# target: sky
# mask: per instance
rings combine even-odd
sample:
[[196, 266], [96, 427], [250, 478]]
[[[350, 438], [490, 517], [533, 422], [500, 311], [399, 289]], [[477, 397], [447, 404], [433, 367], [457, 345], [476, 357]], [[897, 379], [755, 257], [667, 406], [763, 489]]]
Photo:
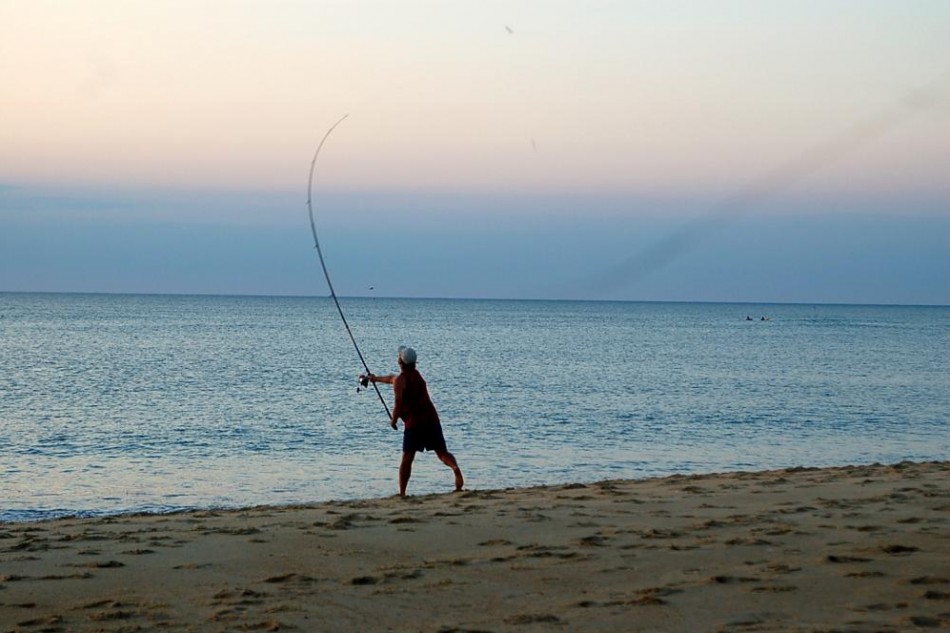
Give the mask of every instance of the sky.
[[0, 0], [0, 291], [327, 295], [307, 217], [308, 174], [315, 147], [334, 121], [350, 115], [330, 136], [316, 164], [312, 196], [320, 241], [338, 294], [363, 296], [918, 304], [950, 305], [950, 3], [945, 0], [854, 0], [500, 1]]

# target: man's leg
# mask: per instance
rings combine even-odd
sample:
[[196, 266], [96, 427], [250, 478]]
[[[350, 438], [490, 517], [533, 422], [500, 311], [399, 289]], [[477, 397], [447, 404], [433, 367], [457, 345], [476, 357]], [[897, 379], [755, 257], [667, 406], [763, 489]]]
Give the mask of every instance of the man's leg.
[[456, 491], [461, 491], [463, 487], [464, 483], [462, 472], [459, 467], [457, 461], [452, 453], [446, 451], [444, 452], [437, 452], [437, 456], [441, 461], [452, 469], [455, 475], [455, 487]]
[[414, 452], [403, 452], [399, 470], [399, 492], [400, 496], [405, 497], [412, 469], [412, 464], [416, 453]]

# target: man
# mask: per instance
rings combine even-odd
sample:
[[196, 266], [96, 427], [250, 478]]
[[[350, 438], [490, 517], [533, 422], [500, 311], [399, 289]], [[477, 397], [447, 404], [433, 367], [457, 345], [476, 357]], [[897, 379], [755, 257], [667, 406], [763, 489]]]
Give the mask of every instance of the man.
[[370, 373], [368, 379], [375, 383], [393, 384], [395, 401], [392, 411], [391, 427], [397, 430], [397, 422], [401, 418], [404, 422], [403, 454], [399, 469], [399, 495], [405, 497], [416, 452], [428, 450], [434, 451], [439, 459], [453, 470], [455, 477], [455, 490], [460, 491], [464, 486], [463, 476], [455, 458], [447, 449], [438, 414], [429, 396], [425, 380], [416, 369], [416, 351], [409, 347], [400, 346], [398, 354], [399, 375], [376, 376]]

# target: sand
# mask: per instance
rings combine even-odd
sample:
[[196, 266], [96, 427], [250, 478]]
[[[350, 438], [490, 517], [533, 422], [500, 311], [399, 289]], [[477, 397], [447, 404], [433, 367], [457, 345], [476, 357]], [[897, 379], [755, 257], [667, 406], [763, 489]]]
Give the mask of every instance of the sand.
[[950, 462], [689, 476], [504, 490], [491, 490], [290, 507], [0, 524], [0, 631], [864, 631], [902, 631], [950, 628]]

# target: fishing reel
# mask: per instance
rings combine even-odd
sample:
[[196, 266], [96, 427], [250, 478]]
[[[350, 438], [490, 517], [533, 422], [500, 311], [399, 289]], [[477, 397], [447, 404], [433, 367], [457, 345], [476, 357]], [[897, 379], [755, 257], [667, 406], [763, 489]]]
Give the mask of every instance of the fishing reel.
[[368, 389], [369, 381], [369, 374], [358, 374], [358, 385], [356, 390], [359, 394], [361, 390]]

